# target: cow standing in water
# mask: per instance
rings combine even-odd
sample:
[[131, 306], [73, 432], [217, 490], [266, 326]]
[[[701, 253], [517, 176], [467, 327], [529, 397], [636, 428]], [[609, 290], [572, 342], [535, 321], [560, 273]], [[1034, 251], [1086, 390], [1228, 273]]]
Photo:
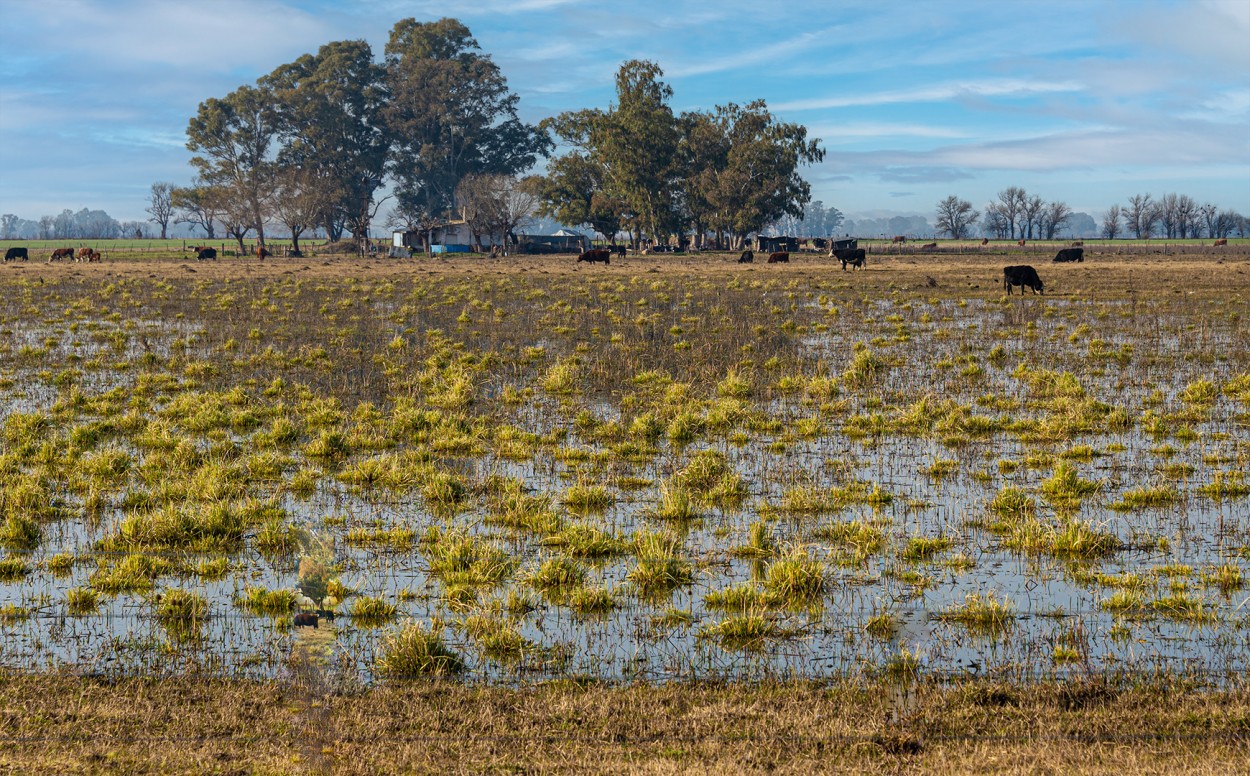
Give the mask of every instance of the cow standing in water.
[[1008, 294], [1012, 295], [1012, 286], [1020, 286], [1022, 295], [1024, 287], [1028, 287], [1036, 294], [1044, 294], [1044, 289], [1042, 281], [1033, 267], [1029, 265], [1004, 266], [1004, 286]]

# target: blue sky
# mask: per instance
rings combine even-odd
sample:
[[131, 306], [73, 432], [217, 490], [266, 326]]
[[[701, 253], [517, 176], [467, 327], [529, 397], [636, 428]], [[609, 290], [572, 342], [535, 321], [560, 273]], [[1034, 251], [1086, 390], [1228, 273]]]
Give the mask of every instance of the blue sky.
[[591, 2], [568, 0], [479, 0], [469, 3], [368, 0], [0, 0], [0, 210], [33, 219], [67, 209], [104, 209], [117, 219], [142, 219], [153, 181], [190, 182], [184, 131], [201, 100], [220, 96], [331, 40], [366, 39], [380, 58], [391, 27], [400, 18], [459, 17], [503, 70], [530, 122], [567, 110], [608, 106], [619, 63], [631, 58], [651, 59], [664, 69], [678, 111], [763, 98], [777, 117], [806, 125], [828, 150], [824, 163], [804, 169], [815, 197], [851, 215], [918, 214], [932, 219], [936, 202], [953, 193], [979, 207], [1012, 184], [1095, 215], [1137, 193], [1181, 193], [1250, 215], [1250, 0], [1001, 0], [781, 2], [762, 0]]

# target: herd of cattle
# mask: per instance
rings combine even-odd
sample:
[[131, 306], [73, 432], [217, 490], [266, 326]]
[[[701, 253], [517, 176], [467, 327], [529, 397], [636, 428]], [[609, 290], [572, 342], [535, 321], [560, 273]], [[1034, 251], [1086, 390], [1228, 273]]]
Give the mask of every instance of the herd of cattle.
[[[58, 248], [53, 250], [49, 258], [49, 262], [63, 259], [80, 262], [98, 262], [102, 260], [102, 253], [87, 247], [77, 249], [71, 248]], [[24, 247], [14, 247], [6, 250], [4, 262], [16, 260], [29, 261], [29, 250]]]

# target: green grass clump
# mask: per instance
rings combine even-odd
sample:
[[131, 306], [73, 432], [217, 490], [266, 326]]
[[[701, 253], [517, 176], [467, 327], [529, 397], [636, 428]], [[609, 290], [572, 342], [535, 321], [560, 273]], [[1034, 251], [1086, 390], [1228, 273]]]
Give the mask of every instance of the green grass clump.
[[543, 561], [528, 577], [529, 585], [550, 599], [557, 598], [562, 600], [564, 595], [573, 589], [582, 586], [587, 575], [587, 570], [583, 565], [570, 558], [562, 556], [555, 556]]
[[296, 607], [298, 594], [294, 591], [285, 589], [271, 590], [259, 587], [250, 587], [245, 587], [242, 595], [236, 602], [239, 606], [257, 615], [264, 616], [278, 616], [290, 614]]
[[901, 558], [910, 562], [928, 561], [937, 555], [950, 549], [952, 545], [951, 538], [944, 536], [939, 537], [912, 537], [900, 553]]
[[748, 581], [719, 590], [714, 590], [704, 596], [704, 605], [708, 610], [727, 612], [743, 612], [767, 609], [775, 605], [776, 599], [772, 595]]
[[599, 586], [595, 587], [580, 587], [573, 590], [565, 599], [565, 605], [575, 612], [583, 616], [604, 615], [616, 608], [619, 604], [613, 592], [604, 587]]
[[363, 627], [377, 627], [388, 622], [397, 616], [398, 610], [394, 604], [381, 598], [362, 596], [354, 599], [350, 612], [353, 622]]
[[650, 514], [657, 519], [678, 522], [695, 520], [701, 516], [696, 504], [696, 500], [693, 494], [687, 489], [681, 486], [666, 487], [662, 485], [659, 501]]
[[1178, 593], [1151, 601], [1150, 607], [1161, 615], [1169, 619], [1196, 623], [1214, 621], [1215, 615], [1203, 601], [1202, 599], [1183, 592]]
[[704, 625], [699, 631], [699, 638], [715, 641], [724, 648], [736, 650], [761, 651], [767, 648], [770, 644], [788, 637], [792, 634], [771, 614], [763, 612], [749, 612], [728, 617], [720, 621]]
[[1173, 485], [1168, 484], [1152, 487], [1143, 487], [1124, 492], [1121, 496], [1120, 500], [1109, 505], [1110, 509], [1117, 511], [1124, 512], [1147, 508], [1156, 508], [1170, 506], [1180, 502], [1183, 498], [1182, 493]]
[[507, 663], [519, 662], [528, 653], [538, 652], [539, 646], [523, 636], [511, 622], [505, 619], [485, 614], [474, 614], [459, 622], [461, 629], [479, 645], [483, 654], [493, 659]]
[[387, 680], [392, 681], [432, 676], [442, 676], [458, 674], [465, 669], [465, 664], [457, 654], [448, 648], [441, 636], [421, 624], [410, 623], [388, 635], [380, 646], [374, 668], [377, 674]]
[[559, 548], [571, 556], [585, 558], [603, 558], [617, 555], [625, 551], [626, 546], [625, 542], [595, 527], [583, 524], [574, 523], [566, 526], [558, 532], [547, 537], [542, 542], [542, 546]]
[[69, 614], [75, 616], [89, 615], [98, 611], [99, 597], [97, 591], [88, 587], [76, 587], [66, 590], [66, 607]]
[[163, 625], [195, 625], [204, 620], [207, 615], [209, 608], [208, 600], [195, 592], [174, 588], [163, 591], [159, 596], [156, 607], [156, 617]]
[[827, 568], [825, 564], [808, 556], [807, 552], [801, 548], [795, 548], [785, 555], [769, 564], [765, 573], [764, 586], [765, 590], [787, 608], [799, 608], [817, 605], [826, 588], [827, 582]]
[[777, 543], [769, 524], [762, 520], [758, 520], [749, 527], [748, 540], [746, 544], [733, 548], [731, 552], [734, 556], [744, 558], [765, 558], [773, 556], [777, 551]]
[[90, 576], [89, 583], [94, 589], [106, 594], [143, 593], [152, 589], [155, 579], [174, 570], [173, 564], [166, 559], [142, 554], [132, 554], [125, 557], [114, 566], [109, 567], [102, 558], [98, 569]]
[[988, 594], [974, 593], [967, 594], [962, 604], [954, 604], [938, 613], [937, 619], [954, 622], [964, 625], [972, 634], [994, 637], [1000, 635], [1011, 627], [1016, 617], [1015, 611], [1009, 600], [999, 601], [992, 591]]
[[1006, 519], [1020, 519], [1034, 515], [1037, 509], [1036, 501], [1025, 491], [1013, 486], [1007, 486], [1001, 489], [989, 505], [989, 510]]
[[635, 535], [635, 550], [638, 560], [637, 565], [627, 574], [627, 578], [645, 598], [665, 596], [678, 587], [690, 584], [694, 581], [693, 567], [681, 554], [681, 540], [669, 532], [643, 532]]
[[594, 485], [577, 484], [572, 486], [565, 491], [562, 501], [569, 510], [579, 513], [602, 512], [611, 507], [615, 501], [608, 489], [602, 486]]
[[1239, 471], [1216, 471], [1213, 475], [1212, 482], [1197, 489], [1197, 494], [1213, 500], [1236, 499], [1243, 498], [1250, 494], [1250, 485], [1247, 481], [1246, 473]]
[[30, 568], [24, 558], [11, 556], [0, 560], [0, 582], [15, 582], [27, 576], [30, 572]]
[[1084, 479], [1079, 476], [1075, 467], [1066, 460], [1060, 460], [1056, 466], [1051, 477], [1042, 483], [1042, 491], [1051, 505], [1058, 509], [1068, 510], [1077, 508], [1082, 499], [1098, 492], [1101, 487], [1100, 483]]

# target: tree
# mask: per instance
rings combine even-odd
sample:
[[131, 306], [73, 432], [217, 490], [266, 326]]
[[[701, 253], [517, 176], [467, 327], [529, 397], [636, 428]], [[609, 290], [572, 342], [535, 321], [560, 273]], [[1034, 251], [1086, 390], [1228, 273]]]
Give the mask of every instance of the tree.
[[0, 239], [12, 239], [17, 236], [17, 231], [18, 225], [22, 219], [14, 214], [4, 214], [0, 216]]
[[372, 50], [366, 41], [337, 41], [322, 46], [316, 55], [307, 54], [261, 78], [258, 83], [273, 98], [273, 121], [281, 147], [277, 155], [278, 166], [284, 170], [299, 169], [293, 177], [285, 173], [285, 186], [297, 188], [301, 221], [310, 215], [302, 211], [318, 181], [324, 189], [320, 210], [304, 228], [319, 223], [329, 231], [342, 222], [359, 238], [367, 236], [375, 191], [382, 185], [392, 138], [381, 117], [388, 102], [385, 69], [373, 61]]
[[1219, 209], [1217, 205], [1211, 203], [1207, 203], [1198, 208], [1198, 213], [1201, 220], [1201, 224], [1205, 226], [1207, 231], [1207, 238], [1216, 238], [1216, 229], [1219, 213]]
[[1073, 210], [1065, 203], [1057, 201], [1046, 204], [1043, 208], [1039, 220], [1039, 235], [1048, 240], [1053, 240], [1057, 231], [1061, 229], [1073, 216]]
[[289, 230], [292, 240], [292, 250], [296, 255], [300, 252], [298, 240], [302, 234], [313, 229], [324, 216], [326, 210], [341, 199], [341, 190], [324, 181], [314, 172], [298, 167], [284, 167], [276, 174], [271, 207], [274, 218]]
[[1005, 239], [1012, 231], [1012, 219], [1006, 214], [1002, 201], [988, 203], [985, 207], [982, 221], [984, 231], [988, 236], [992, 236], [998, 239]]
[[158, 182], [152, 184], [150, 195], [150, 205], [145, 209], [151, 216], [150, 220], [160, 226], [160, 239], [166, 239], [168, 226], [174, 215], [174, 207], [171, 200], [171, 194], [174, 189], [174, 184], [166, 182]]
[[1117, 204], [1111, 206], [1103, 217], [1102, 224], [1102, 234], [1105, 239], [1116, 239], [1119, 235], [1122, 216], [1121, 207]]
[[532, 167], [539, 156], [546, 156], [551, 146], [548, 136], [537, 128], [521, 122], [517, 116], [518, 97], [509, 90], [506, 80], [490, 56], [479, 53], [479, 46], [466, 27], [457, 20], [445, 18], [428, 24], [409, 18], [395, 24], [385, 51], [386, 76], [391, 98], [382, 113], [394, 141], [391, 157], [398, 182], [397, 195], [401, 211], [439, 216], [453, 206], [455, 190], [464, 176], [475, 173], [512, 175]]
[[938, 231], [948, 233], [952, 239], [964, 239], [969, 236], [972, 226], [979, 219], [980, 215], [968, 201], [960, 199], [955, 195], [951, 195], [937, 204], [937, 217], [936, 226]]
[[530, 176], [519, 180], [512, 176], [491, 175], [491, 187], [494, 193], [493, 206], [488, 211], [488, 216], [486, 221], [488, 234], [501, 236], [505, 249], [517, 241], [516, 231], [532, 219], [538, 210], [540, 185], [541, 179], [537, 176]]
[[585, 225], [609, 239], [621, 230], [626, 211], [625, 203], [606, 191], [606, 169], [585, 153], [571, 152], [550, 161], [547, 174], [537, 184], [539, 214], [570, 226]]
[[267, 217], [265, 194], [270, 190], [273, 166], [270, 158], [271, 144], [277, 132], [272, 93], [245, 85], [221, 99], [212, 98], [200, 104], [197, 114], [188, 124], [188, 150], [202, 153], [191, 160], [204, 180], [224, 192], [229, 201], [222, 204], [229, 212], [233, 235], [241, 228], [255, 229], [260, 243], [264, 245], [264, 224]]
[[1138, 194], [1130, 198], [1128, 205], [1122, 213], [1128, 230], [1132, 232], [1137, 239], [1145, 239], [1151, 237], [1160, 218], [1160, 212], [1150, 194]]
[[177, 223], [185, 223], [201, 227], [204, 231], [208, 240], [215, 239], [215, 229], [225, 205], [223, 192], [218, 188], [213, 187], [198, 179], [189, 187], [175, 188], [171, 193], [171, 203], [177, 210]]
[[998, 198], [995, 209], [1003, 224], [1007, 227], [1006, 234], [1012, 239], [1016, 239], [1017, 227], [1023, 225], [1023, 211], [1028, 200], [1028, 195], [1022, 188], [1013, 186], [998, 193]]
[[1046, 205], [1040, 196], [1035, 196], [1023, 198], [1020, 209], [1021, 237], [1028, 239], [1034, 239], [1034, 227], [1038, 227], [1038, 237], [1041, 233], [1040, 226]]

